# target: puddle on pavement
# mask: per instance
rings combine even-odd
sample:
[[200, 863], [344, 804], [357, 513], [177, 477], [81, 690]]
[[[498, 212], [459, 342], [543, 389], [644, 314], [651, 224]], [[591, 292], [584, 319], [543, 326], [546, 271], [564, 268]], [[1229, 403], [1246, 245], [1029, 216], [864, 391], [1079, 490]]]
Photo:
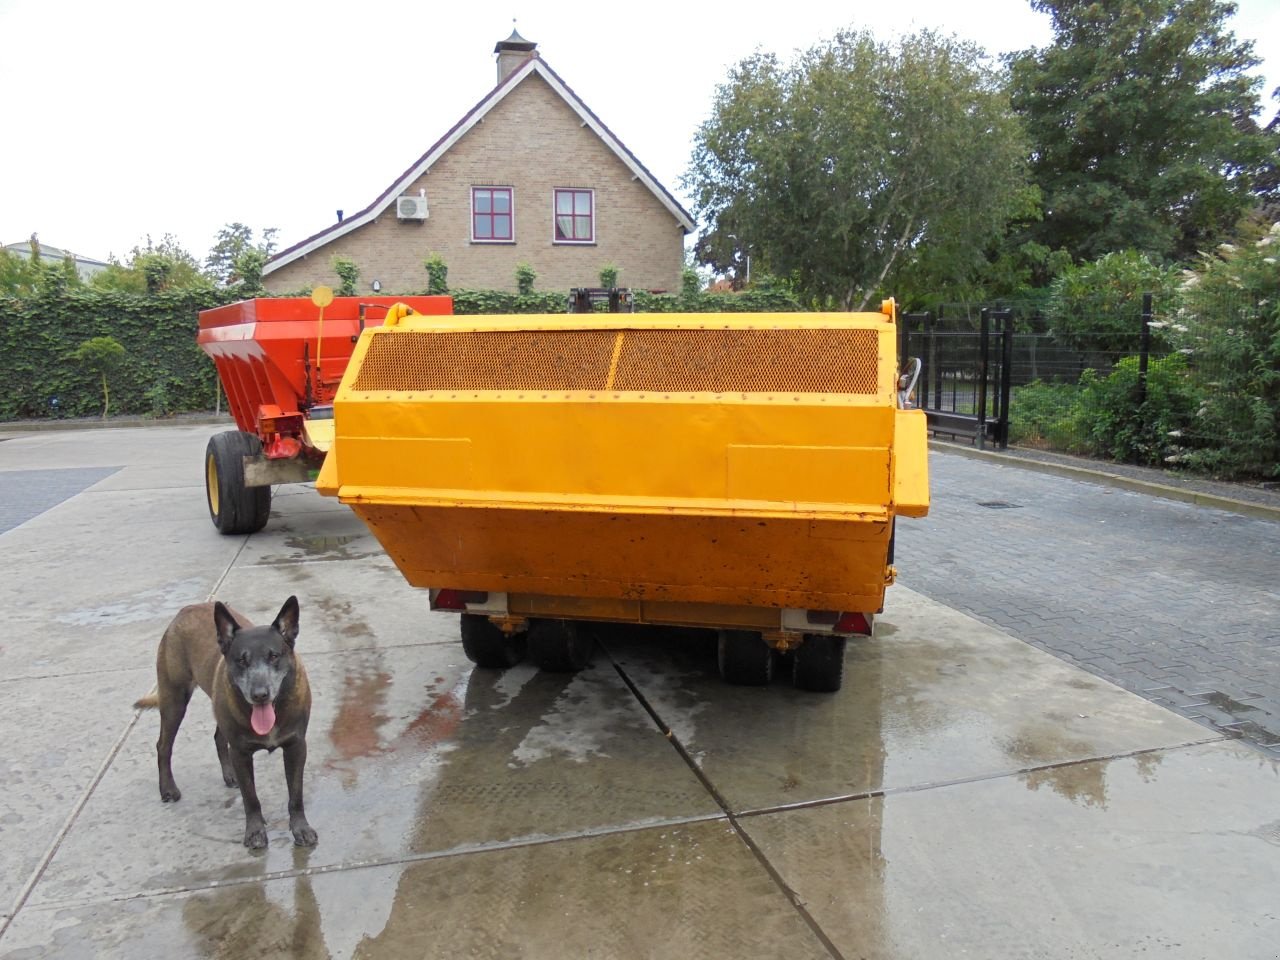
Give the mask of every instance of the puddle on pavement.
[[1213, 691], [1208, 693], [1199, 695], [1207, 703], [1221, 710], [1234, 716], [1246, 711], [1257, 712], [1258, 708], [1234, 699], [1227, 695], [1217, 691]]
[[311, 536], [293, 536], [285, 539], [286, 546], [302, 555], [289, 558], [295, 561], [302, 559], [355, 559], [361, 557], [375, 555], [376, 551], [370, 552], [354, 553], [347, 547], [354, 542], [369, 539], [359, 535], [315, 535]]
[[314, 602], [324, 623], [332, 630], [347, 638], [354, 639], [374, 639], [374, 633], [368, 623], [355, 614], [355, 605], [350, 601], [334, 599], [330, 596], [323, 596]]
[[1188, 693], [1204, 703], [1185, 708], [1192, 714], [1197, 713], [1215, 729], [1230, 737], [1256, 743], [1265, 746], [1280, 744], [1280, 732], [1267, 724], [1274, 726], [1274, 719], [1267, 711], [1248, 703], [1240, 701], [1219, 691]]

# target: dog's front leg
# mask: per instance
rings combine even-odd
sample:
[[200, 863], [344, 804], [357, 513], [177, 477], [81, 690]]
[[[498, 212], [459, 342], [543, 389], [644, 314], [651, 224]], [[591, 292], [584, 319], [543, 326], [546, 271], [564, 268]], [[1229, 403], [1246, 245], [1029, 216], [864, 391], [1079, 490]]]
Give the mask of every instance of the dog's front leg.
[[314, 846], [319, 838], [316, 832], [309, 824], [304, 811], [303, 790], [303, 776], [307, 751], [306, 742], [303, 737], [299, 737], [283, 747], [284, 761], [289, 797], [290, 828], [296, 845], [307, 847]]
[[268, 845], [268, 838], [254, 779], [254, 756], [252, 751], [233, 748], [231, 752], [232, 763], [241, 792], [246, 821], [243, 845], [251, 849], [262, 849]]

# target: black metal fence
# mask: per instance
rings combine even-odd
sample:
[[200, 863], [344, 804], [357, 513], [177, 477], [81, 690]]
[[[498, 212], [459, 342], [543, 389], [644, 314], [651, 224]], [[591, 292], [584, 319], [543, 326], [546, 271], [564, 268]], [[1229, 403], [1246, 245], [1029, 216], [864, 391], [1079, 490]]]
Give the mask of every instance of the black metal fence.
[[1039, 304], [946, 305], [935, 312], [904, 314], [900, 322], [901, 356], [921, 358], [923, 365], [915, 402], [925, 410], [934, 435], [968, 440], [979, 446], [1025, 445], [1087, 455], [1114, 456], [1097, 440], [1105, 425], [1090, 421], [1091, 411], [1081, 407], [1086, 387], [1107, 381], [1120, 368], [1128, 387], [1124, 401], [1136, 410], [1144, 406], [1151, 362], [1165, 360], [1171, 353], [1168, 343], [1151, 333], [1160, 326], [1152, 297], [1147, 295], [1122, 322], [1076, 323], [1068, 330], [1053, 330]]
[[1014, 314], [1009, 309], [980, 308], [977, 330], [949, 329], [930, 313], [905, 314], [900, 325], [900, 356], [920, 358], [923, 364], [916, 390], [916, 404], [926, 412], [931, 432], [971, 440], [980, 447], [992, 444], [1001, 448], [1008, 447], [1014, 346]]
[[1188, 287], [1162, 301], [1154, 296], [1057, 304], [1051, 317], [1037, 302], [945, 306], [935, 312], [901, 317], [902, 356], [922, 359], [923, 369], [915, 393], [934, 434], [967, 439], [978, 445], [1018, 445], [1154, 466], [1185, 468], [1221, 476], [1280, 479], [1280, 310], [1270, 299], [1243, 293], [1203, 292]]

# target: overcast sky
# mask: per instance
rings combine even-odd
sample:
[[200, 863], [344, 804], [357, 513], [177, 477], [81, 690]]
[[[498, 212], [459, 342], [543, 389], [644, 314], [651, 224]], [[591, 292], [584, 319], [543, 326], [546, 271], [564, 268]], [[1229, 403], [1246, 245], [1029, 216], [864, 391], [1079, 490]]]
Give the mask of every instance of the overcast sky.
[[[516, 26], [542, 56], [668, 189], [689, 205], [677, 182], [688, 163], [693, 132], [709, 113], [713, 91], [732, 65], [758, 47], [787, 56], [852, 25], [886, 38], [926, 26], [956, 33], [995, 54], [1049, 42], [1049, 21], [1025, 0], [900, 0], [838, 4], [794, 0], [764, 5], [656, 1], [637, 4], [539, 0], [451, 3], [398, 0], [220, 0], [216, 3], [166, 0], [0, 0], [0, 89], [4, 90], [0, 150], [0, 244], [22, 241], [35, 231], [45, 243], [98, 259], [126, 256], [133, 246], [168, 233], [202, 260], [221, 225], [238, 220], [256, 229], [275, 226], [283, 248], [333, 223], [338, 208], [350, 215], [367, 206], [488, 91], [497, 79], [492, 47]], [[1277, 109], [1269, 94], [1280, 82], [1280, 0], [1241, 0], [1232, 27], [1263, 59], [1265, 118]]]

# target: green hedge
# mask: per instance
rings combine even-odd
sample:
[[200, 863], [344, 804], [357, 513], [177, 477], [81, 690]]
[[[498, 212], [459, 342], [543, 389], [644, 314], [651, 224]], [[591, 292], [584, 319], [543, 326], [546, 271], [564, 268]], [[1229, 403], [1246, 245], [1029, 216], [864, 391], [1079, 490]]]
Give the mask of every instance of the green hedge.
[[[147, 296], [114, 292], [81, 291], [22, 298], [0, 297], [0, 421], [9, 420], [96, 416], [102, 412], [101, 378], [71, 356], [81, 344], [95, 337], [111, 336], [125, 348], [125, 358], [110, 377], [111, 413], [122, 415], [157, 415], [215, 409], [215, 368], [195, 343], [199, 311], [240, 299], [238, 289], [180, 291]], [[800, 305], [784, 291], [769, 289], [736, 294], [701, 294], [691, 297], [636, 293], [638, 312], [785, 312], [801, 310]], [[451, 290], [456, 314], [507, 314], [562, 313], [567, 309], [568, 292], [519, 294], [484, 290]]]
[[195, 343], [199, 311], [234, 300], [232, 292], [207, 290], [145, 295], [86, 291], [22, 298], [0, 298], [0, 420], [92, 416], [102, 413], [101, 378], [71, 356], [81, 344], [93, 338], [111, 336], [125, 348], [125, 357], [110, 379], [111, 411], [117, 414], [161, 414], [214, 409], [216, 374], [212, 364]]
[[[760, 289], [737, 294], [703, 293], [691, 297], [635, 291], [636, 311], [641, 313], [708, 312], [794, 312], [802, 310], [801, 305], [786, 291], [775, 289]], [[451, 290], [455, 313], [460, 315], [503, 314], [565, 313], [568, 302], [568, 293], [536, 292], [524, 295], [493, 290]], [[604, 310], [606, 305], [600, 304], [597, 309]]]

